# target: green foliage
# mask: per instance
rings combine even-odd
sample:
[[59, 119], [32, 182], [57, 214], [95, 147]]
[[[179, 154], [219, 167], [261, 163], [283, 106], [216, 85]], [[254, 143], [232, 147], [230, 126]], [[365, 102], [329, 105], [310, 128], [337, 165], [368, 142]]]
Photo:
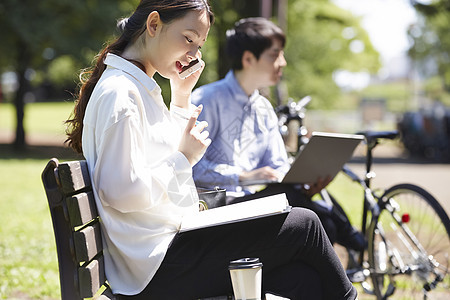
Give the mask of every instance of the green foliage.
[[297, 99], [307, 95], [313, 96], [314, 100], [311, 104], [310, 108], [333, 108], [340, 91], [333, 79], [333, 73], [338, 70], [363, 71], [374, 73], [380, 68], [379, 56], [370, 42], [366, 31], [362, 29], [357, 18], [326, 0], [318, 1], [289, 1], [289, 5], [286, 56], [288, 63], [285, 73], [286, 80], [290, 96]]
[[[14, 143], [17, 148], [25, 148], [25, 131], [23, 126], [25, 99], [31, 88], [29, 72], [36, 69], [38, 74], [44, 74], [50, 61], [63, 55], [71, 55], [77, 61], [83, 61], [86, 53], [95, 52], [102, 48], [105, 38], [114, 32], [116, 21], [124, 13], [119, 9], [129, 7], [120, 3], [128, 0], [88, 0], [82, 1], [60, 0], [48, 0], [42, 1], [24, 0], [19, 2], [14, 0], [3, 0], [0, 4], [0, 27], [2, 31], [0, 50], [2, 54], [0, 58], [0, 73], [4, 71], [15, 71], [18, 78], [18, 89], [12, 97], [17, 113], [16, 137]], [[47, 82], [46, 78], [38, 76], [40, 82]]]
[[[333, 73], [338, 70], [377, 72], [380, 66], [379, 57], [369, 40], [367, 33], [359, 24], [360, 20], [326, 0], [317, 1], [297, 0], [288, 2], [286, 58], [288, 62], [283, 80], [286, 87], [281, 86], [281, 94], [285, 93], [295, 99], [299, 99], [307, 94], [315, 97], [310, 108], [336, 108], [335, 104], [341, 95], [341, 91], [336, 85], [333, 79]], [[232, 28], [235, 22], [242, 17], [256, 16], [258, 12], [250, 9], [242, 2], [230, 0], [210, 1], [216, 16], [216, 22], [212, 27], [206, 43], [202, 51], [206, 63], [206, 67], [198, 84], [200, 85], [214, 81], [224, 76], [229, 66], [224, 50], [225, 34], [226, 30]], [[351, 44], [361, 43], [365, 46], [363, 51], [356, 53], [350, 51]], [[274, 103], [277, 98], [276, 90], [270, 89], [270, 97]], [[346, 39], [342, 36], [344, 31], [348, 32]], [[282, 95], [282, 101], [287, 101], [286, 96]], [[274, 19], [275, 24], [281, 20]]]
[[64, 87], [72, 85], [76, 82], [78, 78], [77, 74], [74, 70], [80, 69], [80, 65], [76, 62], [72, 56], [67, 55], [63, 55], [51, 61], [48, 67], [48, 78], [55, 86], [60, 87]]
[[[0, 48], [2, 55], [0, 59], [0, 73], [6, 70], [15, 71], [22, 77], [25, 70], [30, 68], [37, 71], [40, 76], [36, 77], [38, 82], [50, 81], [58, 86], [65, 84], [75, 87], [74, 78], [80, 68], [90, 65], [94, 55], [103, 47], [105, 40], [114, 33], [117, 19], [131, 12], [138, 0], [86, 0], [82, 1], [60, 0], [48, 0], [42, 1], [26, 0], [22, 1], [4, 0], [0, 3], [0, 26], [2, 30]], [[47, 78], [47, 69], [50, 73]]]
[[[138, 0], [93, 0], [77, 1], [65, 0], [25, 1], [5, 0], [0, 3], [0, 22], [2, 39], [0, 50], [3, 54], [0, 58], [0, 72], [7, 70], [19, 71], [31, 68], [37, 71], [34, 84], [49, 82], [60, 89], [73, 90], [77, 83], [80, 70], [91, 65], [94, 57], [114, 35], [116, 22], [120, 17], [128, 16], [137, 5]], [[313, 1], [301, 0], [288, 2], [288, 18], [286, 55], [288, 62], [284, 79], [290, 96], [298, 99], [308, 94], [314, 97], [311, 108], [332, 108], [341, 93], [333, 80], [333, 73], [338, 70], [361, 71], [375, 72], [379, 68], [378, 56], [369, 41], [366, 32], [359, 26], [359, 20], [346, 11], [337, 7], [328, 0]], [[214, 81], [224, 76], [229, 67], [224, 51], [225, 33], [239, 18], [259, 15], [259, 1], [222, 0], [210, 2], [216, 17], [215, 23], [211, 28], [208, 40], [202, 50], [203, 56], [207, 66], [199, 81], [198, 86]], [[170, 100], [169, 82], [156, 75], [157, 82], [162, 85], [163, 95], [166, 102]], [[349, 48], [363, 45], [363, 51], [353, 53]], [[348, 33], [343, 37], [344, 32]]]
[[79, 59], [82, 58], [82, 53], [88, 49], [99, 50], [104, 42], [106, 36], [114, 32], [116, 20], [125, 12], [120, 9], [129, 9], [129, 5], [124, 5], [131, 2], [124, 0], [90, 0], [82, 1], [60, 0], [50, 0], [42, 1], [26, 0], [18, 2], [14, 0], [3, 0], [0, 6], [0, 24], [2, 28], [2, 42], [0, 46], [4, 60], [0, 61], [0, 70], [9, 66], [14, 69], [21, 63], [18, 59], [20, 51], [25, 51], [29, 56], [30, 63], [29, 67], [37, 68], [45, 64], [48, 59], [52, 59], [52, 57], [43, 58], [44, 50], [48, 48], [55, 49], [54, 57], [67, 54], [71, 55]]
[[[420, 15], [419, 22], [410, 28], [409, 35], [413, 43], [409, 53], [410, 57], [415, 61], [422, 74], [429, 77], [436, 75], [440, 76], [442, 88], [438, 98], [448, 96], [443, 96], [444, 88], [446, 92], [450, 92], [450, 35], [447, 33], [450, 26], [450, 6], [448, 0], [436, 0], [426, 4], [419, 3], [413, 1], [414, 6]], [[436, 68], [432, 68], [433, 64], [435, 64]]]
[[442, 77], [436, 76], [435, 76], [428, 79], [424, 82], [424, 89], [425, 95], [427, 95], [430, 99], [435, 100], [441, 101], [444, 105], [449, 106], [450, 106], [450, 91], [446, 91], [444, 86]]

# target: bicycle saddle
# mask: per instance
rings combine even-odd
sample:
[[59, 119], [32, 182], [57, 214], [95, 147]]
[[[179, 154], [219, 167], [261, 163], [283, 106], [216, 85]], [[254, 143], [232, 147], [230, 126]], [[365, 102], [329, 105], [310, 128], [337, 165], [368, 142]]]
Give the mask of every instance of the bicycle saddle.
[[398, 137], [399, 133], [397, 130], [394, 130], [390, 131], [363, 131], [356, 133], [359, 135], [363, 135], [369, 144], [375, 141], [380, 138], [387, 139], [396, 139], [394, 138]]

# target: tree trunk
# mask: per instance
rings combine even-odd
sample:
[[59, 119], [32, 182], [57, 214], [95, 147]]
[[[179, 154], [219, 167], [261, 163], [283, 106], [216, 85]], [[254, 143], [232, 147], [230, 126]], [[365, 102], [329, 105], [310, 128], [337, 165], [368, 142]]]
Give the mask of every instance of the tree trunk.
[[25, 75], [27, 67], [29, 66], [29, 61], [31, 56], [26, 49], [26, 45], [21, 45], [16, 49], [20, 49], [18, 56], [18, 67], [17, 71], [19, 86], [14, 99], [14, 103], [16, 111], [16, 135], [15, 140], [13, 145], [16, 150], [24, 150], [26, 146], [25, 133], [24, 125], [25, 109], [25, 104], [24, 97], [28, 89], [29, 85]]

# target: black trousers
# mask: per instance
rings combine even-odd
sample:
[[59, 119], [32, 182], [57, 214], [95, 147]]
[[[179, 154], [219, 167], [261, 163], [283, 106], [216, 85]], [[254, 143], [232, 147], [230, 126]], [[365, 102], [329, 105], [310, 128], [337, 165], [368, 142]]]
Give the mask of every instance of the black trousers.
[[223, 295], [232, 294], [232, 287], [227, 264], [232, 260], [247, 257], [258, 257], [263, 264], [263, 291], [292, 299], [355, 299], [357, 292], [350, 282], [316, 214], [310, 210], [301, 208], [294, 208], [289, 213], [185, 232], [176, 235], [170, 246], [162, 264], [149, 284], [138, 296], [119, 296], [119, 299], [153, 299], [188, 300]]

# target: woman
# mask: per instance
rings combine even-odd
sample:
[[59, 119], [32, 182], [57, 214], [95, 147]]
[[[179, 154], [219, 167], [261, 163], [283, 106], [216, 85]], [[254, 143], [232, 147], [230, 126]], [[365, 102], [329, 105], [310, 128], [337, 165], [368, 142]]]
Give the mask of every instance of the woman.
[[[76, 150], [83, 153], [88, 163], [98, 209], [104, 234], [106, 275], [114, 293], [121, 299], [190, 299], [231, 293], [232, 289], [227, 267], [231, 260], [251, 256], [260, 258], [264, 265], [264, 290], [294, 299], [320, 299], [322, 294], [329, 299], [354, 299], [356, 294], [344, 271], [315, 214], [307, 210], [295, 209], [283, 220], [275, 221], [265, 219], [179, 233], [181, 220], [184, 215], [198, 213], [198, 198], [192, 178], [192, 168], [202, 156], [210, 142], [205, 122], [195, 123], [202, 108], [190, 105], [190, 93], [200, 75], [201, 70], [184, 79], [178, 78], [182, 68], [201, 55], [199, 50], [205, 42], [213, 17], [206, 0], [178, 1], [142, 0], [133, 15], [121, 24], [123, 32], [117, 40], [102, 51], [89, 78], [81, 87], [73, 118], [68, 120], [68, 143]], [[170, 112], [165, 106], [158, 86], [152, 77], [156, 72], [170, 80], [171, 90]]]

